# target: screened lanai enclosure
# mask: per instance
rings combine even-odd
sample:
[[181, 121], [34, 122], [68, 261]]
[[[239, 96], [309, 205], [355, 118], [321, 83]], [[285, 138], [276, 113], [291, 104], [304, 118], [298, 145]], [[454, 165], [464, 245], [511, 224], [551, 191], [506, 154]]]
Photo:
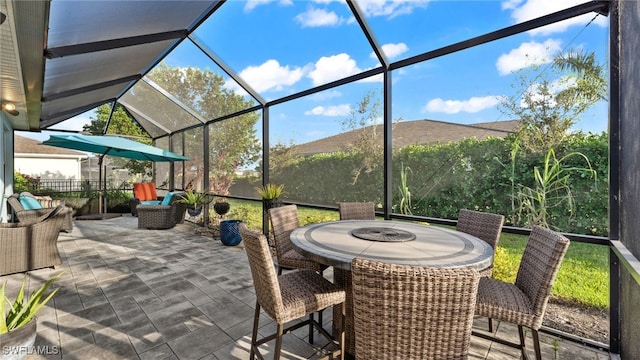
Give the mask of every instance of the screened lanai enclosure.
[[[2, 112], [5, 145], [11, 130], [80, 132], [89, 128], [95, 133], [146, 136], [156, 146], [189, 157], [190, 161], [153, 164], [153, 181], [168, 190], [191, 188], [223, 198], [260, 203], [256, 188], [267, 183], [284, 184], [283, 202], [311, 208], [335, 210], [339, 201], [373, 201], [381, 218], [454, 225], [459, 210], [465, 208], [506, 215], [505, 233], [527, 234], [532, 224], [541, 224], [570, 235], [573, 250], [566, 262], [605, 262], [605, 273], [566, 274], [567, 281], [595, 298], [563, 300], [586, 303], [609, 312], [608, 340], [604, 343], [573, 334], [561, 334], [569, 339], [608, 349], [614, 356], [640, 353], [640, 345], [629, 340], [637, 336], [639, 316], [631, 312], [640, 299], [638, 265], [640, 229], [636, 229], [640, 192], [633, 176], [640, 168], [636, 155], [640, 130], [637, 124], [639, 70], [634, 62], [640, 46], [640, 8], [631, 1], [240, 1], [0, 1], [1, 11], [9, 16], [3, 26], [3, 73], [13, 63], [21, 79], [3, 84], [2, 103], [16, 103], [18, 115]], [[9, 170], [4, 172], [4, 185], [11, 183]]]

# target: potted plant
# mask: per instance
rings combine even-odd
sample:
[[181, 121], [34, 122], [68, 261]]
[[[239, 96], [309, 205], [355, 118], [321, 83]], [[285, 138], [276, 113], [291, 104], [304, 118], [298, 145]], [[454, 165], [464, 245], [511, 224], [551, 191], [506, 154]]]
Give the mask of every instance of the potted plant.
[[202, 210], [202, 205], [206, 202], [207, 198], [207, 194], [198, 192], [193, 190], [188, 190], [180, 196], [182, 197], [176, 201], [187, 205], [187, 212], [192, 216], [198, 216]]
[[255, 188], [256, 190], [262, 198], [264, 206], [264, 210], [267, 211], [271, 208], [281, 206], [282, 203], [279, 197], [283, 194], [284, 184], [278, 184], [268, 183], [263, 186]]
[[48, 289], [64, 272], [62, 272], [50, 279], [40, 287], [32, 292], [27, 300], [24, 293], [26, 284], [27, 275], [24, 276], [21, 286], [13, 302], [6, 296], [6, 280], [0, 289], [0, 342], [3, 346], [1, 355], [9, 355], [13, 359], [25, 359], [35, 341], [37, 324], [36, 315], [44, 306], [57, 292], [59, 288], [55, 289], [49, 294], [45, 296]]

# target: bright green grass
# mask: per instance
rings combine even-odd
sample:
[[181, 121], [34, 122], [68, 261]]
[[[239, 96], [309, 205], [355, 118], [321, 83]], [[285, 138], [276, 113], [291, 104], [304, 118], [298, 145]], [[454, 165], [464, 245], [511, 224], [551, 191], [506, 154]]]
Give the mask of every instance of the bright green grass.
[[[608, 249], [603, 246], [572, 242], [567, 253], [552, 289], [552, 296], [567, 301], [606, 310], [609, 306], [609, 280]], [[493, 277], [508, 282], [514, 282], [522, 254], [527, 240], [527, 236], [503, 233], [501, 237], [494, 261]], [[256, 202], [237, 200], [229, 200], [231, 209], [227, 216], [228, 219], [242, 219], [250, 228], [262, 229], [262, 213], [261, 204]], [[320, 210], [298, 207], [300, 221], [301, 225], [326, 221], [336, 220], [340, 217], [337, 211]]]

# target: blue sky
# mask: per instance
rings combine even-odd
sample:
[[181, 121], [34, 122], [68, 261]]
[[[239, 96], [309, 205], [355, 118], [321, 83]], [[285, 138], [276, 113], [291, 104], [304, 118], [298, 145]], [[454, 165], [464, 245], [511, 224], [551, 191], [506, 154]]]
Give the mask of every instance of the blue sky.
[[[266, 100], [275, 99], [379, 66], [372, 50], [344, 2], [328, 0], [306, 1], [230, 0], [195, 32], [195, 36], [220, 57]], [[427, 119], [467, 124], [510, 120], [498, 110], [499, 97], [513, 95], [514, 72], [527, 67], [533, 59], [546, 65], [552, 56], [569, 48], [580, 48], [588, 52], [595, 51], [600, 63], [607, 64], [608, 18], [590, 14], [581, 17], [401, 69], [393, 72], [393, 118], [405, 121]], [[369, 0], [357, 2], [389, 61], [393, 62], [575, 5], [586, 1], [561, 0], [453, 1], [400, 1]], [[271, 113], [272, 141], [303, 143], [340, 132], [342, 122], [357, 103], [368, 92], [381, 92], [381, 78], [375, 77], [273, 107]], [[164, 60], [171, 66], [219, 69], [186, 40]], [[599, 104], [576, 124], [575, 129], [596, 132], [607, 130], [607, 103]], [[60, 129], [79, 130], [91, 114], [87, 113], [57, 125]], [[241, 89], [229, 79], [227, 86], [241, 93]], [[48, 136], [44, 133], [35, 137], [44, 140]]]

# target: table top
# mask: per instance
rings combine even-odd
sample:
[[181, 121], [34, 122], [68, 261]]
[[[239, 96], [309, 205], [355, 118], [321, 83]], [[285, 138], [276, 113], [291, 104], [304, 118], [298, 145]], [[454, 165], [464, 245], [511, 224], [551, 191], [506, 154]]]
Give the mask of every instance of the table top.
[[403, 265], [438, 267], [471, 267], [481, 270], [491, 266], [493, 255], [493, 249], [488, 243], [474, 236], [461, 232], [440, 227], [422, 225], [408, 222], [376, 220], [343, 220], [306, 225], [291, 232], [291, 241], [297, 250], [314, 261], [350, 271], [352, 259], [356, 257]]

